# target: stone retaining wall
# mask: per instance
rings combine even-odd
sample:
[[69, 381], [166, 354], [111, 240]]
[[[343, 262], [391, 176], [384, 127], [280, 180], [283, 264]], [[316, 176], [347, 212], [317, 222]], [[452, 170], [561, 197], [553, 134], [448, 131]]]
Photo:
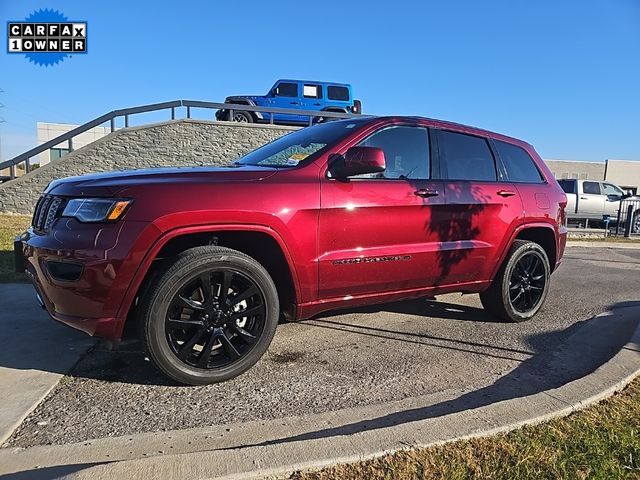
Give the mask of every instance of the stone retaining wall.
[[167, 166], [186, 166], [223, 165], [256, 148], [297, 128], [267, 125], [243, 125], [224, 122], [211, 122], [199, 120], [177, 120], [168, 122], [118, 130], [105, 137], [12, 181], [0, 184], [0, 212], [30, 214], [39, 196], [49, 182], [55, 179], [96, 172]]

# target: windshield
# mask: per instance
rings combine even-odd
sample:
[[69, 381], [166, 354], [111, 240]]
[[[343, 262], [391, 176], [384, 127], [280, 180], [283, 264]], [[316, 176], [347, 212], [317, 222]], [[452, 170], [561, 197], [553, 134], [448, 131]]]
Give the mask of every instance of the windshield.
[[233, 165], [249, 165], [271, 167], [282, 167], [291, 168], [311, 161], [327, 147], [334, 144], [353, 132], [355, 128], [363, 124], [363, 119], [330, 122], [302, 129], [284, 136], [255, 150], [235, 161]]

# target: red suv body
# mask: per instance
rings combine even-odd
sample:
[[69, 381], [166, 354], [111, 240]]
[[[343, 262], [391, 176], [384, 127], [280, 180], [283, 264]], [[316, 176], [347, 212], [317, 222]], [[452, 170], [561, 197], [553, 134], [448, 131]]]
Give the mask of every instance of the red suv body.
[[[483, 305], [502, 319], [519, 321], [535, 315], [545, 298], [549, 274], [558, 266], [566, 244], [565, 195], [532, 146], [519, 140], [467, 126], [428, 119], [408, 117], [370, 117], [332, 122], [300, 130], [258, 149], [228, 167], [156, 169], [81, 176], [51, 182], [37, 205], [32, 227], [16, 240], [17, 264], [31, 276], [43, 306], [54, 319], [94, 335], [117, 341], [131, 317], [144, 317], [142, 335], [152, 337], [154, 327], [163, 331], [145, 342], [156, 362], [166, 374], [186, 383], [206, 383], [230, 378], [249, 368], [265, 350], [260, 336], [272, 337], [279, 312], [292, 319], [305, 319], [327, 310], [450, 292], [484, 293]], [[185, 273], [204, 268], [198, 262], [210, 265], [198, 285]], [[198, 322], [176, 331], [170, 334], [169, 321]], [[218, 349], [231, 359], [196, 359]], [[174, 295], [178, 304], [160, 305], [159, 294]], [[200, 331], [217, 333], [217, 340], [193, 339]], [[526, 246], [524, 260], [512, 259], [517, 248]], [[240, 299], [242, 289], [260, 292], [257, 296]], [[255, 358], [234, 369], [251, 351]], [[517, 308], [529, 294], [531, 305]], [[251, 317], [250, 307], [264, 318]], [[165, 337], [171, 348], [159, 344]]]

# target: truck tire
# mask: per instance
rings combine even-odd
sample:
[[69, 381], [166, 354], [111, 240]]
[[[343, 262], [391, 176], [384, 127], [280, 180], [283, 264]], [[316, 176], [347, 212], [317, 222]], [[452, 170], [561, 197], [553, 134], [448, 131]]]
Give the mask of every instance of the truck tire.
[[244, 111], [234, 110], [233, 113], [233, 117], [229, 120], [232, 121], [243, 123], [254, 123], [254, 121], [253, 117], [250, 112]]
[[255, 259], [232, 249], [214, 246], [205, 246], [188, 249], [166, 264], [155, 276], [141, 299], [139, 313], [141, 340], [149, 358], [162, 373], [181, 384], [200, 385], [221, 382], [238, 376], [254, 365], [266, 351], [274, 335], [278, 322], [279, 312], [278, 295], [274, 283], [266, 270]]
[[632, 233], [636, 234], [640, 233], [640, 210], [639, 210], [634, 213], [633, 221], [631, 231]]
[[525, 240], [515, 240], [508, 254], [488, 289], [480, 294], [481, 303], [488, 312], [501, 320], [511, 322], [522, 322], [530, 319], [535, 316], [542, 306], [548, 293], [550, 272], [550, 264], [545, 250], [537, 243]]

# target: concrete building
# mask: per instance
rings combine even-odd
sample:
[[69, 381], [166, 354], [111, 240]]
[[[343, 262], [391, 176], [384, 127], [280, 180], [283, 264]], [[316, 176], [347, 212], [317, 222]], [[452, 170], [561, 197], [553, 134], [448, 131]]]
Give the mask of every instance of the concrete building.
[[[61, 135], [77, 127], [78, 125], [55, 123], [37, 122], [37, 136], [38, 146]], [[111, 130], [107, 127], [95, 127], [73, 138], [73, 149], [76, 150], [109, 134]], [[58, 159], [69, 152], [69, 146], [66, 141], [38, 155], [37, 161], [41, 166]]]
[[640, 160], [622, 160], [608, 159], [604, 162], [590, 162], [571, 160], [559, 160], [545, 159], [545, 161], [553, 173], [556, 178], [561, 179], [569, 178], [574, 179], [605, 180], [613, 183], [627, 190], [631, 190], [636, 194], [640, 189]]
[[[37, 122], [37, 145], [40, 145], [61, 135], [77, 127], [77, 125], [57, 123]], [[41, 153], [31, 160], [31, 165], [36, 165], [43, 166], [69, 153], [69, 146], [67, 141], [66, 141]], [[73, 138], [73, 149], [76, 150], [97, 140], [109, 134], [111, 129], [107, 127], [95, 127]], [[20, 176], [24, 175], [24, 164], [20, 164], [16, 170], [16, 176]], [[9, 176], [9, 168], [0, 171], [0, 176]]]

